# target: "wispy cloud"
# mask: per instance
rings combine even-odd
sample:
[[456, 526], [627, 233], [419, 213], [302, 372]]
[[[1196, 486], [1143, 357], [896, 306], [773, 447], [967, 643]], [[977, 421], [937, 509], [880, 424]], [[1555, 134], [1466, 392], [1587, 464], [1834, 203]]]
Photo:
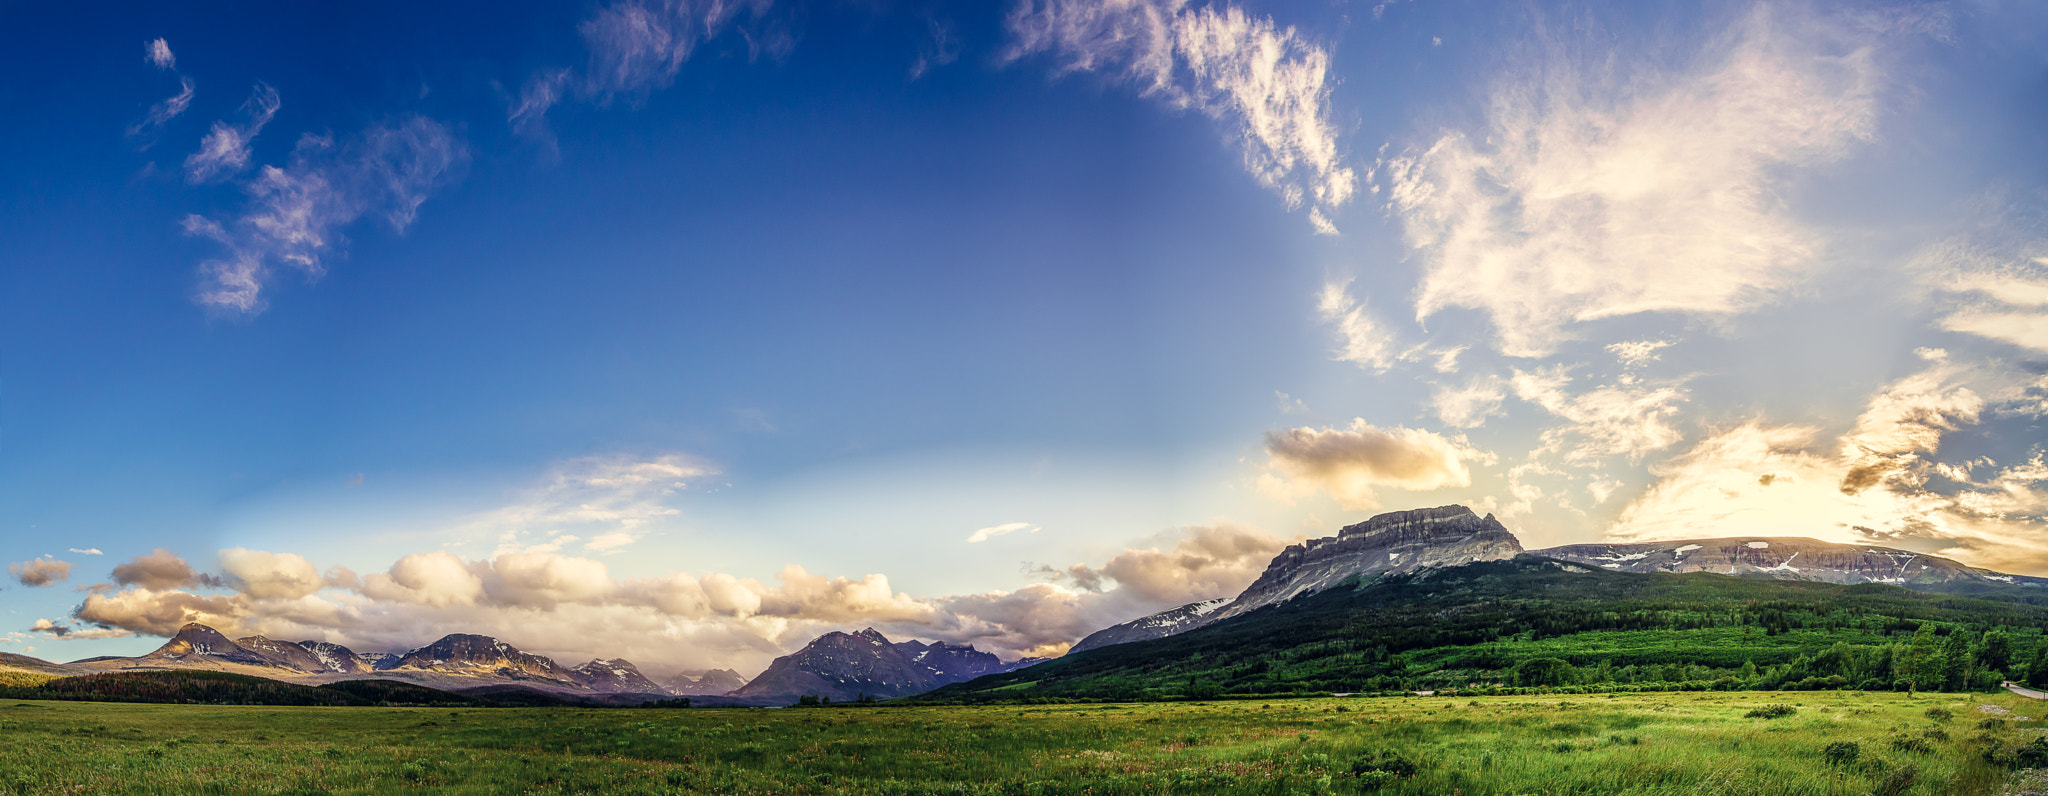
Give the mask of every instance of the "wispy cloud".
[[[171, 120], [183, 114], [189, 107], [195, 93], [195, 84], [188, 78], [180, 77], [180, 92], [152, 106], [147, 113], [144, 119], [129, 128], [127, 134], [132, 137], [149, 139]], [[147, 148], [154, 140], [144, 142], [143, 148]]]
[[82, 555], [103, 555], [103, 551], [97, 548], [87, 548], [83, 549], [77, 548], [69, 548], [69, 552]]
[[1324, 321], [1335, 327], [1341, 343], [1334, 357], [1338, 361], [1350, 362], [1373, 372], [1385, 372], [1393, 365], [1397, 357], [1395, 340], [1390, 330], [1350, 294], [1348, 281], [1327, 283], [1318, 297], [1318, 312]]
[[[199, 150], [188, 156], [184, 164], [189, 182], [200, 183], [231, 175], [247, 167], [251, 157], [250, 144], [281, 108], [281, 100], [275, 89], [259, 82], [241, 108], [242, 122], [216, 121], [203, 139]], [[182, 113], [183, 103], [177, 108]], [[189, 96], [183, 100], [189, 102]]]
[[1098, 72], [1134, 85], [1144, 94], [1233, 125], [1247, 171], [1260, 183], [1279, 194], [1290, 209], [1310, 205], [1310, 220], [1319, 233], [1335, 233], [1328, 215], [1351, 199], [1359, 183], [1354, 169], [1345, 165], [1328, 105], [1330, 81], [1328, 52], [1296, 32], [1233, 6], [1188, 8], [1183, 0], [1021, 0], [1006, 21], [1014, 41], [1003, 56], [1008, 62], [1043, 53], [1053, 56], [1061, 73]]
[[1454, 131], [1378, 164], [1409, 244], [1425, 253], [1427, 268], [1416, 308], [1422, 318], [1449, 307], [1474, 307], [1491, 315], [1503, 354], [1541, 357], [1572, 336], [1573, 323], [1646, 312], [1728, 315], [1766, 304], [1815, 268], [1826, 242], [1822, 233], [1795, 220], [1780, 198], [1789, 178], [1844, 157], [1875, 136], [1881, 80], [1875, 35], [1860, 27], [1761, 5], [1720, 34], [1685, 67], [1673, 70], [1646, 63], [1614, 64], [1611, 53], [1553, 41], [1535, 57], [1517, 59], [1492, 97], [1487, 127], [1479, 131]]
[[170, 70], [175, 68], [175, 57], [165, 38], [158, 38], [145, 43], [145, 61], [160, 70]]
[[240, 216], [224, 222], [196, 215], [186, 217], [183, 225], [187, 234], [215, 240], [229, 250], [226, 257], [201, 263], [202, 283], [197, 299], [201, 305], [231, 314], [253, 315], [265, 309], [263, 292], [279, 264], [316, 278], [325, 272], [324, 261], [341, 241], [340, 230], [366, 215], [380, 216], [394, 231], [403, 232], [416, 218], [419, 208], [430, 194], [456, 179], [469, 158], [467, 148], [444, 124], [424, 117], [413, 117], [372, 126], [340, 145], [327, 137], [302, 137], [285, 168], [266, 166], [244, 186], [250, 203]]
[[921, 47], [909, 71], [909, 79], [915, 81], [932, 69], [951, 64], [957, 60], [961, 52], [961, 43], [949, 22], [933, 17], [928, 19], [929, 37]]
[[966, 539], [967, 543], [981, 543], [995, 537], [1001, 536], [1020, 531], [1035, 533], [1042, 529], [1038, 525], [1024, 522], [1012, 522], [978, 529]]

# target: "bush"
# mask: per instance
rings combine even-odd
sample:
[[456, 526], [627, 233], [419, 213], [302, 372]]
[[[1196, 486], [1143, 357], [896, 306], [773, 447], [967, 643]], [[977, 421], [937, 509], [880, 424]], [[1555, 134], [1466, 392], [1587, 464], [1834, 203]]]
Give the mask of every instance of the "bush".
[[2041, 768], [2048, 767], [2048, 738], [2037, 736], [2017, 750], [2014, 760], [2017, 766], [2021, 768]]
[[1926, 739], [1911, 737], [1901, 736], [1890, 739], [1889, 744], [1895, 751], [1915, 753], [1925, 753], [1931, 751], [1932, 747]]
[[1926, 708], [1925, 714], [1928, 718], [1940, 721], [1945, 721], [1954, 717], [1953, 712], [1946, 708], [1938, 706]]
[[1905, 763], [1887, 773], [1874, 790], [1875, 796], [1899, 796], [1909, 790], [1917, 780], [1918, 772], [1917, 766], [1911, 763]]
[[1839, 741], [1828, 744], [1823, 751], [1823, 755], [1827, 762], [1833, 765], [1841, 766], [1855, 762], [1860, 756], [1860, 746], [1852, 741]]
[[1385, 750], [1379, 750], [1354, 759], [1351, 769], [1352, 776], [1363, 778], [1375, 773], [1396, 777], [1413, 777], [1418, 771], [1415, 763], [1396, 752]]
[[1744, 714], [1744, 718], [1751, 718], [1774, 719], [1794, 715], [1797, 710], [1792, 706], [1780, 704], [1774, 704], [1753, 709]]

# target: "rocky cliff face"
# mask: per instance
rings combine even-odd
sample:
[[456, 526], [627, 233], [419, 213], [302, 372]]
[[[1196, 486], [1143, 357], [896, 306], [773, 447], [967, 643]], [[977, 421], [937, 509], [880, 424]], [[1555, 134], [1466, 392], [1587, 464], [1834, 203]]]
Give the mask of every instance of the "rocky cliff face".
[[423, 670], [445, 673], [498, 677], [516, 680], [542, 680], [558, 685], [582, 686], [581, 682], [575, 673], [548, 658], [523, 652], [508, 644], [492, 637], [468, 634], [451, 634], [429, 645], [407, 652], [394, 664], [379, 669], [387, 671]]
[[1806, 538], [1740, 537], [1645, 543], [1571, 545], [1534, 551], [1533, 554], [1627, 572], [1696, 572], [1842, 583], [1887, 583], [1913, 588], [1979, 584], [1987, 586], [2048, 586], [2048, 578], [2008, 575], [1971, 567], [1949, 559], [1883, 547], [1837, 544]]
[[210, 627], [195, 623], [184, 625], [167, 643], [142, 658], [159, 663], [194, 663], [206, 661], [224, 662], [260, 666], [274, 666], [270, 659], [242, 647]]
[[261, 635], [256, 635], [234, 640], [235, 644], [264, 658], [272, 664], [304, 672], [317, 673], [328, 671], [328, 667], [314, 654], [298, 644], [273, 640]]
[[761, 675], [731, 693], [737, 697], [820, 695], [839, 701], [854, 699], [863, 694], [876, 697], [892, 697], [920, 693], [946, 684], [968, 680], [986, 674], [1012, 670], [1036, 660], [1004, 664], [994, 655], [966, 645], [909, 641], [897, 644], [871, 628], [855, 633], [830, 632], [814, 640], [802, 650], [775, 660]]
[[571, 669], [585, 685], [593, 690], [608, 693], [636, 693], [655, 694], [664, 693], [662, 687], [647, 678], [629, 661], [616, 659], [597, 659]]
[[1070, 654], [1112, 645], [1166, 637], [1205, 621], [1215, 612], [1231, 602], [1233, 598], [1217, 598], [1180, 606], [1098, 631], [1084, 638], [1068, 650]]
[[663, 690], [676, 696], [725, 695], [743, 687], [747, 684], [747, 680], [736, 671], [729, 669], [714, 669], [700, 675], [680, 674], [662, 684]]
[[1260, 578], [1229, 604], [1214, 612], [1203, 624], [1237, 616], [1299, 596], [1333, 587], [1352, 577], [1412, 572], [1421, 569], [1511, 558], [1524, 551], [1515, 536], [1490, 515], [1482, 518], [1466, 507], [1455, 505], [1382, 514], [1340, 530], [1337, 536], [1310, 540], [1304, 544], [1289, 546], [1274, 558]]
[[[314, 655], [328, 672], [347, 673], [367, 673], [374, 670], [374, 664], [370, 661], [342, 645], [318, 641], [301, 641], [296, 644]], [[389, 653], [369, 653], [394, 659]]]

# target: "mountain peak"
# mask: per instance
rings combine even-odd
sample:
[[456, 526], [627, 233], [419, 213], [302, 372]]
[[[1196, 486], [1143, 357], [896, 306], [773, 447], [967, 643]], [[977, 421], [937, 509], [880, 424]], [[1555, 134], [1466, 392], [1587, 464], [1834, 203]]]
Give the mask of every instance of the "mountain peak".
[[880, 644], [887, 645], [892, 644], [887, 638], [870, 626], [852, 635], [870, 640]]
[[1212, 614], [1208, 621], [1218, 621], [1338, 585], [1347, 579], [1510, 558], [1524, 551], [1518, 539], [1490, 514], [1483, 518], [1462, 504], [1384, 513], [1340, 530], [1336, 536], [1309, 540], [1302, 544], [1289, 546], [1273, 559], [1264, 573], [1233, 602]]

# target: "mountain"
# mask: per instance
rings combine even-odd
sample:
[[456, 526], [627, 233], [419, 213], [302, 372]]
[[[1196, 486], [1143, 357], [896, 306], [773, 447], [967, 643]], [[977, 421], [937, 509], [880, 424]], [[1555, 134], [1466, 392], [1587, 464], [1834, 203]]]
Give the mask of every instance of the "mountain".
[[[2048, 608], [2017, 602], [1918, 592], [1885, 583], [1843, 584], [1696, 573], [1633, 573], [1524, 554], [1513, 558], [1365, 577], [1164, 638], [1105, 646], [1035, 666], [936, 689], [923, 699], [969, 701], [1037, 698], [1126, 699], [1487, 687], [1522, 684], [1629, 683], [1648, 688], [1708, 687], [1791, 689], [1851, 687], [1888, 690], [1907, 679], [1923, 690], [1949, 690], [1961, 685], [1994, 689], [2047, 640], [2034, 630], [2048, 623]], [[1984, 650], [1988, 627], [2008, 629], [2011, 653], [2000, 661], [1972, 658], [1961, 668], [1910, 667], [1918, 628], [1926, 624], [1941, 638], [1962, 633], [1965, 649]], [[1563, 660], [1565, 678], [1530, 683], [1519, 664], [1540, 659]]]
[[2048, 578], [2004, 574], [1961, 564], [1949, 559], [1890, 548], [1829, 543], [1808, 538], [1738, 537], [1641, 543], [1570, 545], [1531, 552], [1538, 555], [1629, 572], [1711, 572], [1719, 574], [1839, 583], [1888, 583], [1925, 591], [1979, 591], [2011, 586], [2048, 587]]
[[363, 652], [355, 654], [357, 658], [372, 669], [378, 671], [385, 670], [397, 665], [401, 658], [398, 654], [387, 652]]
[[168, 641], [156, 650], [143, 656], [143, 660], [154, 663], [179, 663], [221, 662], [268, 667], [275, 665], [269, 658], [240, 646], [212, 628], [196, 623], [187, 623]]
[[343, 645], [319, 641], [300, 641], [295, 644], [313, 654], [327, 671], [342, 673], [367, 673], [374, 670], [374, 665], [368, 656], [373, 655], [395, 658], [387, 653], [369, 653], [365, 655], [359, 655]]
[[235, 644], [263, 658], [272, 664], [311, 673], [325, 672], [329, 669], [319, 656], [296, 643], [275, 641], [260, 634], [235, 640]]
[[24, 671], [45, 674], [70, 674], [74, 671], [64, 665], [21, 654], [0, 652], [0, 671]]
[[895, 644], [870, 627], [857, 633], [831, 632], [819, 637], [798, 652], [776, 659], [767, 670], [730, 695], [745, 698], [815, 695], [843, 701], [861, 696], [892, 697], [919, 693], [947, 684], [1011, 670], [1028, 663], [1024, 661], [1004, 665], [995, 655], [968, 646], [910, 641]]
[[635, 665], [625, 659], [596, 659], [571, 669], [583, 684], [596, 691], [611, 693], [665, 694], [663, 688], [643, 675]]
[[1341, 529], [1337, 535], [1287, 547], [1271, 561], [1262, 575], [1232, 602], [1214, 612], [1202, 624], [1230, 619], [1306, 594], [1324, 590], [1352, 578], [1414, 572], [1422, 569], [1512, 558], [1523, 551], [1518, 539], [1490, 514], [1482, 519], [1465, 506], [1451, 506], [1387, 513]]
[[728, 669], [714, 669], [699, 675], [679, 674], [662, 685], [662, 689], [670, 694], [680, 696], [721, 696], [732, 692], [746, 685], [748, 681], [734, 670]]
[[393, 672], [426, 671], [471, 676], [486, 676], [517, 680], [539, 680], [572, 687], [583, 685], [577, 674], [548, 658], [523, 652], [509, 644], [492, 637], [469, 634], [450, 634], [428, 645], [407, 652], [395, 663], [379, 670]]
[[1153, 639], [1175, 634], [1208, 620], [1211, 614], [1231, 602], [1233, 598], [1218, 598], [1191, 603], [1097, 631], [1084, 638], [1069, 649], [1068, 655], [1106, 646]]

